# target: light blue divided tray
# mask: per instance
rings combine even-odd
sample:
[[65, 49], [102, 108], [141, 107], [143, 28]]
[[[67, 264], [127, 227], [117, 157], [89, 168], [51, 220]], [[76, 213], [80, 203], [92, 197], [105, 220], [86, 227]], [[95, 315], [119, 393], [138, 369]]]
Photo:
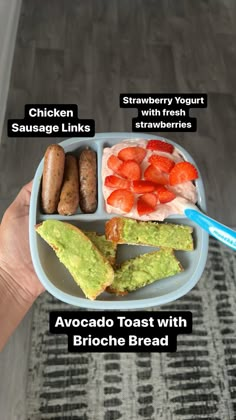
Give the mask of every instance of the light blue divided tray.
[[[208, 234], [185, 217], [180, 215], [170, 216], [166, 221], [194, 226], [194, 239], [195, 249], [191, 252], [177, 251], [176, 256], [184, 267], [184, 271], [177, 275], [169, 278], [157, 281], [150, 285], [124, 296], [117, 296], [107, 293], [103, 293], [94, 301], [88, 300], [65, 268], [59, 261], [54, 252], [39, 236], [35, 231], [36, 224], [48, 219], [64, 220], [77, 226], [83, 230], [89, 230], [104, 233], [105, 221], [117, 215], [107, 214], [104, 209], [104, 202], [102, 192], [102, 181], [100, 176], [101, 172], [102, 155], [104, 147], [109, 147], [126, 139], [138, 138], [151, 139], [161, 139], [173, 144], [181, 153], [185, 160], [191, 162], [197, 167], [195, 162], [185, 149], [174, 142], [159, 136], [139, 133], [101, 133], [90, 139], [72, 138], [60, 143], [66, 152], [72, 152], [77, 156], [84, 147], [89, 146], [97, 152], [98, 172], [98, 204], [97, 211], [92, 214], [83, 214], [79, 211], [74, 216], [46, 215], [41, 213], [40, 206], [41, 181], [43, 169], [43, 158], [38, 167], [33, 182], [30, 207], [29, 227], [30, 247], [33, 264], [38, 277], [46, 289], [57, 298], [72, 305], [85, 308], [109, 310], [110, 309], [135, 309], [162, 305], [177, 299], [190, 291], [196, 284], [200, 278], [205, 267], [208, 251]], [[152, 247], [125, 245], [119, 245], [117, 257], [118, 263], [144, 253], [152, 251], [156, 249]], [[198, 194], [198, 205], [201, 210], [206, 211], [206, 201], [203, 183], [201, 177], [196, 182]]]

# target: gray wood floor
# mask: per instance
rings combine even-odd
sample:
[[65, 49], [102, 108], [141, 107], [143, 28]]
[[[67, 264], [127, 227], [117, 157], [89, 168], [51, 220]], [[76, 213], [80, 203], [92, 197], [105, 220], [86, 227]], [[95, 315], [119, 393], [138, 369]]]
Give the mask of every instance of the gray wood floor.
[[[0, 152], [0, 211], [1, 215], [23, 184], [31, 179], [46, 147], [53, 140], [43, 139], [8, 139], [6, 135], [6, 120], [11, 117], [23, 117], [24, 103], [78, 103], [80, 117], [96, 119], [96, 132], [115, 131], [131, 131], [131, 118], [136, 115], [136, 111], [119, 109], [119, 94], [127, 92], [206, 92], [209, 96], [209, 108], [192, 112], [198, 119], [198, 133], [168, 133], [162, 134], [177, 141], [189, 150], [199, 165], [206, 186], [209, 215], [231, 226], [236, 226], [235, 210], [236, 206], [235, 178], [236, 145], [235, 141], [236, 123], [236, 80], [235, 76], [236, 60], [236, 4], [235, 0], [125, 0], [24, 0], [18, 31], [4, 130]], [[31, 312], [22, 323], [0, 356], [0, 369], [1, 375], [0, 394], [1, 420], [26, 420], [25, 388], [27, 381], [27, 362], [30, 349]]]

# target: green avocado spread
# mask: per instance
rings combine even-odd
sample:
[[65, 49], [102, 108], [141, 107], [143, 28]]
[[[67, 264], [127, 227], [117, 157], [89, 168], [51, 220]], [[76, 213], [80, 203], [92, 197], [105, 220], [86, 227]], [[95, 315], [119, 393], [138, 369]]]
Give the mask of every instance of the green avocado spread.
[[85, 234], [93, 243], [102, 254], [111, 264], [114, 264], [116, 257], [117, 244], [116, 243], [106, 239], [105, 235], [101, 235], [96, 233], [97, 232], [87, 232], [86, 230]]
[[102, 255], [89, 239], [78, 229], [74, 229], [74, 226], [57, 220], [47, 220], [35, 228], [39, 234], [55, 251], [61, 263], [64, 264], [83, 291], [88, 298], [93, 299], [104, 290], [105, 287], [112, 283], [114, 275], [113, 269], [107, 260]]
[[190, 226], [173, 224], [167, 223], [145, 222], [139, 222], [135, 220], [131, 219], [125, 219], [125, 218], [121, 220], [123, 223], [122, 240], [127, 243], [132, 244], [140, 244], [161, 247], [165, 247], [172, 248], [176, 250], [193, 250], [193, 246], [192, 229]]
[[181, 266], [171, 249], [163, 249], [154, 252], [142, 255], [133, 259], [129, 260], [122, 264], [120, 268], [115, 273], [114, 281], [110, 287], [111, 290], [118, 293], [121, 292], [130, 292], [144, 286], [152, 283], [157, 280], [172, 276], [178, 273], [182, 270]]

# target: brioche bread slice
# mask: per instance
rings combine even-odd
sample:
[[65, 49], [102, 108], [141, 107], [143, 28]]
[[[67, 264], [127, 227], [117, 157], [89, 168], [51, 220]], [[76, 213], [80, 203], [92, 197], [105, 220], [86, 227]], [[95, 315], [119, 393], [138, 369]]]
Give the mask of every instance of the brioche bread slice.
[[104, 234], [99, 234], [95, 232], [89, 231], [84, 231], [84, 234], [88, 237], [101, 253], [109, 262], [112, 266], [114, 266], [116, 261], [116, 257], [117, 245], [114, 241], [107, 240]]
[[78, 228], [68, 223], [50, 219], [43, 222], [35, 227], [38, 234], [53, 248], [61, 263], [63, 263], [82, 290], [87, 298], [93, 300], [109, 286], [112, 282], [114, 277], [114, 273], [113, 269], [107, 260], [98, 250], [88, 237]]
[[162, 248], [161, 250], [139, 256], [133, 259], [131, 259], [123, 263], [115, 272], [113, 283], [108, 287], [107, 291], [119, 295], [124, 295], [161, 279], [172, 276], [180, 272], [184, 269], [176, 258], [172, 249]]
[[149, 222], [145, 222], [127, 218], [115, 217], [106, 222], [105, 231], [106, 238], [120, 244], [145, 245], [150, 246], [171, 248], [176, 250], [193, 251], [193, 243], [192, 232], [193, 230], [191, 226], [167, 223]]

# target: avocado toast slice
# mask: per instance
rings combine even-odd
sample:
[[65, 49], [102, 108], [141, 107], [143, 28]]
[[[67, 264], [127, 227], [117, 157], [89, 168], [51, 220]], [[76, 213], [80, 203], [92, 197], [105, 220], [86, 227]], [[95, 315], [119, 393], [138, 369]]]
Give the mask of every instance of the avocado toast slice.
[[117, 245], [114, 241], [107, 240], [104, 234], [99, 234], [95, 232], [91, 231], [84, 231], [84, 233], [93, 243], [101, 253], [109, 262], [113, 267], [115, 265], [116, 257]]
[[181, 225], [168, 223], [148, 222], [139, 221], [127, 218], [115, 217], [106, 222], [105, 231], [106, 238], [120, 244], [145, 245], [157, 247], [165, 247], [180, 250], [189, 251], [193, 250], [193, 243], [192, 232], [193, 230], [191, 226]]
[[87, 298], [93, 300], [101, 293], [112, 283], [114, 276], [114, 271], [107, 259], [103, 256], [92, 242], [80, 229], [68, 223], [50, 219], [43, 222], [35, 227], [38, 234], [53, 248], [61, 263], [63, 263], [82, 290]]
[[112, 284], [108, 287], [107, 291], [119, 295], [124, 295], [128, 293], [152, 283], [157, 280], [172, 276], [184, 270], [183, 269], [180, 263], [176, 258], [172, 249], [162, 248], [161, 250], [150, 253], [144, 254], [133, 259], [126, 261], [115, 271], [115, 275]]

